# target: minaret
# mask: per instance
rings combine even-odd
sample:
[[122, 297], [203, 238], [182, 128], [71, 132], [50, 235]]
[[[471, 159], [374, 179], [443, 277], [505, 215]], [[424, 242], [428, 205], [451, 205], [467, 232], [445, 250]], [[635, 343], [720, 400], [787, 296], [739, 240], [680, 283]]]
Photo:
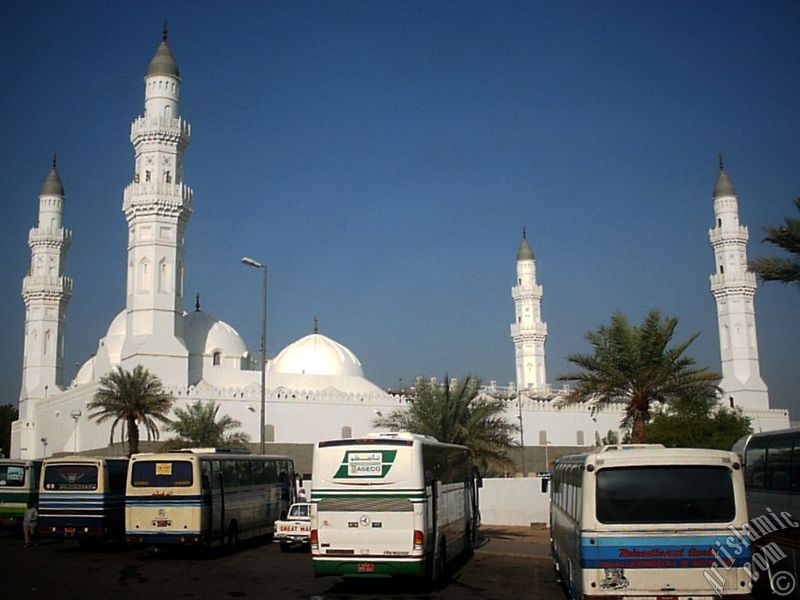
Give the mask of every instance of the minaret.
[[547, 326], [541, 319], [542, 286], [537, 284], [535, 259], [523, 227], [522, 240], [516, 257], [517, 273], [517, 283], [512, 289], [512, 296], [515, 306], [516, 321], [511, 326], [511, 336], [515, 346], [517, 388], [521, 390], [526, 389], [542, 392], [546, 390], [545, 352], [544, 347], [547, 336]]
[[179, 116], [179, 69], [167, 42], [167, 31], [165, 23], [162, 40], [149, 66], [145, 81], [144, 115], [134, 120], [131, 126], [130, 140], [134, 148], [134, 179], [124, 190], [123, 208], [129, 228], [126, 307], [127, 313], [126, 339], [122, 351], [123, 367], [130, 369], [139, 364], [156, 371], [164, 383], [184, 386], [188, 380], [187, 351], [183, 338], [184, 239], [187, 223], [192, 211], [192, 190], [183, 184], [183, 154], [190, 141], [190, 125]]
[[716, 301], [719, 332], [722, 379], [719, 385], [723, 394], [723, 401], [726, 405], [752, 409], [769, 409], [768, 390], [760, 375], [754, 304], [756, 285], [755, 275], [748, 270], [746, 248], [749, 235], [747, 227], [739, 224], [737, 195], [725, 171], [720, 157], [720, 169], [713, 193], [713, 206], [716, 220], [715, 227], [709, 230], [709, 237], [715, 260], [715, 272], [710, 278], [710, 291]]
[[56, 168], [56, 159], [54, 155], [51, 169], [45, 180], [39, 196], [38, 225], [30, 230], [28, 241], [31, 252], [31, 267], [23, 281], [22, 294], [26, 309], [25, 334], [22, 383], [20, 397], [20, 420], [29, 418], [33, 412], [30, 401], [45, 398], [63, 388], [64, 364], [64, 338], [67, 306], [72, 293], [72, 280], [64, 275], [67, 251], [71, 242], [71, 232], [63, 227], [64, 201], [64, 189]]

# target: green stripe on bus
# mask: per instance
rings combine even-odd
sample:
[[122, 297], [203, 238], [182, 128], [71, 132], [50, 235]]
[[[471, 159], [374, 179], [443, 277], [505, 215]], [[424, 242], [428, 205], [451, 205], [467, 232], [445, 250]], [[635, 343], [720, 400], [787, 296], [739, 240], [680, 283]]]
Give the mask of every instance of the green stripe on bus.
[[323, 494], [316, 492], [312, 492], [312, 502], [317, 500], [326, 499], [356, 498], [363, 499], [424, 499], [425, 495], [415, 494], [387, 494], [363, 493], [359, 494], [353, 493], [337, 493]]

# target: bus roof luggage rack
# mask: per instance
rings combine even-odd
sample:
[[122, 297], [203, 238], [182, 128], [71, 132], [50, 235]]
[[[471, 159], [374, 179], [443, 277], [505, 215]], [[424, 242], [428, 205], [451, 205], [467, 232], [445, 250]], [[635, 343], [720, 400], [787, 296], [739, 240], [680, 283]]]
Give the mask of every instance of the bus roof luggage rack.
[[182, 453], [205, 454], [221, 453], [238, 454], [251, 454], [246, 448], [236, 447], [217, 448], [209, 447], [204, 448], [189, 448], [175, 449], [168, 451], [171, 453]]
[[600, 452], [605, 452], [623, 450], [644, 449], [648, 449], [665, 448], [664, 444], [616, 444], [612, 445], [605, 445], [601, 448]]

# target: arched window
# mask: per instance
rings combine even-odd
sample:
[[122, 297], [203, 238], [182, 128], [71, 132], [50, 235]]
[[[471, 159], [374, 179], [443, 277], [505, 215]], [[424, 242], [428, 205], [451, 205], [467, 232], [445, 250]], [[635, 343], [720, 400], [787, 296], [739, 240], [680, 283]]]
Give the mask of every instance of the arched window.
[[219, 366], [221, 363], [221, 352], [217, 351], [215, 351], [212, 356], [212, 360], [213, 366]]
[[584, 433], [582, 430], [578, 430], [577, 433], [577, 446], [581, 446], [585, 445], [584, 437]]
[[275, 428], [273, 424], [269, 424], [264, 426], [265, 433], [264, 437], [266, 442], [275, 442]]
[[344, 439], [352, 438], [352, 427], [350, 426], [343, 426], [341, 429], [341, 438]]

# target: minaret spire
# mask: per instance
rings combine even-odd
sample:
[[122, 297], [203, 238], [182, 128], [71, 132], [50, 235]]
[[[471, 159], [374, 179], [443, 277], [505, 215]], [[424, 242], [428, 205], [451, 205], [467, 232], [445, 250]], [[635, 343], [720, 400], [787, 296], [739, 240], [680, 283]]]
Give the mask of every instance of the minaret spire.
[[163, 23], [162, 34], [162, 41], [167, 43], [168, 39], [168, 24], [166, 18]]
[[514, 302], [516, 321], [511, 326], [511, 336], [515, 347], [517, 388], [521, 390], [530, 390], [534, 392], [546, 392], [545, 342], [547, 337], [547, 326], [541, 319], [542, 286], [538, 285], [536, 279], [536, 265], [534, 256], [526, 235], [526, 229], [523, 225], [521, 242], [516, 256], [517, 274], [517, 284], [512, 289], [512, 298]]
[[754, 303], [756, 284], [755, 276], [747, 267], [747, 244], [749, 236], [747, 227], [740, 225], [736, 192], [727, 176], [720, 156], [720, 169], [713, 193], [713, 204], [715, 216], [715, 227], [709, 230], [709, 237], [715, 260], [715, 272], [710, 278], [710, 291], [716, 302], [719, 332], [722, 379], [719, 385], [722, 390], [724, 404], [750, 409], [769, 409], [768, 390], [760, 375]]

